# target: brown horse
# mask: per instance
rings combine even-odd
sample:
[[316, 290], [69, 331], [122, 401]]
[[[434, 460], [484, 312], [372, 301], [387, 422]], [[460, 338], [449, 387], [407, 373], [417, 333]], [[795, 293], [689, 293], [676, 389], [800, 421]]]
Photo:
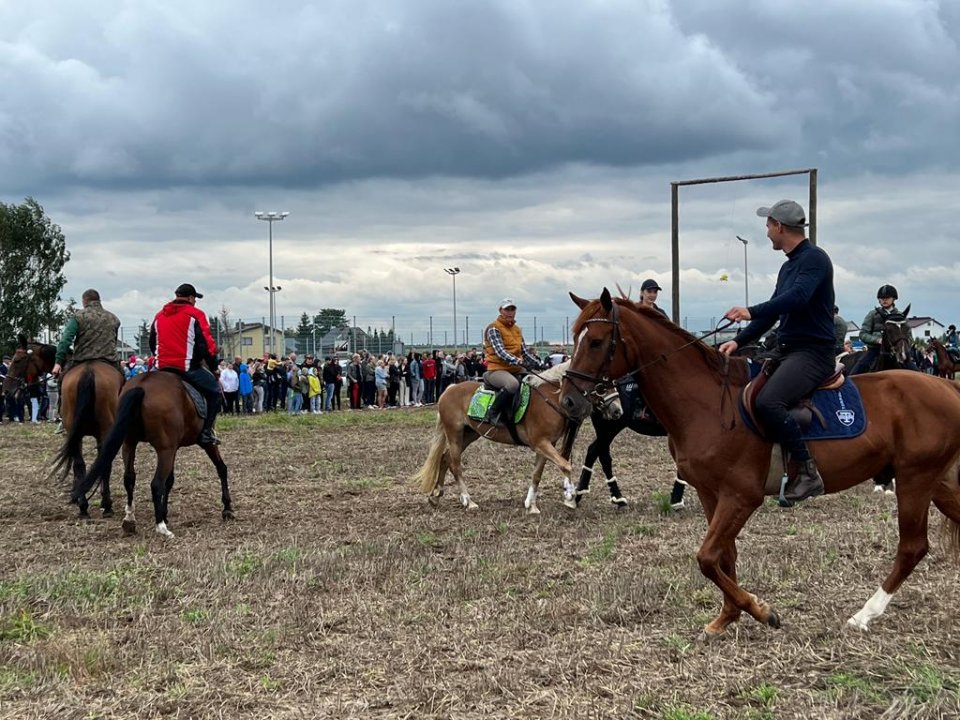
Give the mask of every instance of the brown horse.
[[[184, 382], [176, 373], [161, 371], [138, 375], [126, 383], [120, 395], [116, 418], [84, 482], [74, 484], [72, 499], [77, 502], [100, 479], [108, 473], [114, 459], [123, 446], [124, 482], [127, 500], [123, 529], [129, 534], [136, 531], [133, 496], [136, 478], [134, 467], [136, 448], [139, 442], [148, 442], [157, 453], [157, 466], [151, 484], [151, 493], [155, 512], [156, 532], [169, 538], [174, 537], [167, 523], [169, 495], [174, 483], [174, 466], [178, 448], [196, 444], [204, 424], [184, 386]], [[215, 466], [221, 483], [222, 516], [224, 520], [234, 518], [227, 480], [227, 468], [216, 445], [203, 445], [203, 449]]]
[[936, 372], [937, 376], [948, 379], [953, 380], [958, 368], [957, 363], [954, 362], [943, 343], [939, 340], [931, 337], [926, 348], [928, 352], [932, 351], [936, 353], [937, 362], [936, 365]]
[[45, 382], [45, 375], [50, 372], [55, 362], [56, 347], [33, 341], [28, 341], [24, 335], [18, 335], [18, 345], [11, 359], [11, 363], [2, 385], [2, 393], [4, 397], [13, 396], [21, 397], [31, 387]]
[[[99, 451], [112, 426], [116, 415], [119, 394], [124, 384], [124, 377], [117, 365], [98, 360], [92, 360], [74, 365], [63, 375], [60, 392], [61, 414], [65, 433], [65, 440], [54, 460], [54, 474], [63, 480], [72, 466], [75, 485], [82, 483], [87, 471], [82, 451], [83, 437], [94, 437]], [[110, 468], [107, 468], [101, 480], [101, 507], [105, 518], [113, 515], [112, 499], [110, 489]], [[78, 499], [80, 515], [88, 518], [88, 502], [85, 494]]]
[[[737, 421], [736, 397], [748, 378], [744, 361], [719, 354], [659, 314], [621, 300], [613, 300], [606, 289], [599, 300], [573, 299], [582, 309], [572, 329], [576, 343], [571, 365], [563, 382], [561, 406], [581, 418], [590, 412], [592, 403], [585, 397], [593, 383], [630, 374], [636, 376], [647, 401], [668, 432], [681, 475], [698, 493], [710, 526], [697, 558], [702, 573], [720, 588], [725, 598], [721, 612], [704, 630], [711, 635], [721, 633], [745, 611], [762, 623], [780, 627], [777, 612], [738, 584], [736, 539], [747, 520], [763, 502], [765, 481], [770, 467], [772, 446]], [[960, 433], [960, 393], [954, 385], [922, 373], [896, 370], [854, 377], [870, 420], [865, 433], [854, 439], [817, 441], [809, 444], [829, 493], [844, 490], [892, 467], [898, 480], [896, 491], [900, 537], [894, 565], [878, 590], [847, 623], [861, 629], [883, 613], [896, 590], [928, 551], [927, 524], [930, 501], [946, 516], [951, 554], [960, 562]]]
[[[448, 469], [459, 484], [461, 505], [469, 510], [478, 509], [477, 504], [471, 498], [463, 477], [461, 455], [466, 448], [480, 437], [507, 444], [514, 444], [508, 430], [469, 418], [467, 414], [472, 396], [481, 383], [475, 382], [464, 382], [448, 386], [438, 401], [438, 418], [433, 441], [427, 459], [415, 478], [434, 506], [443, 492], [443, 485]], [[553, 462], [564, 475], [563, 485], [564, 503], [572, 508], [576, 507], [573, 484], [571, 479], [572, 467], [568, 457], [556, 449], [556, 444], [566, 434], [564, 449], [568, 452], [580, 423], [572, 424], [558, 404], [559, 382], [566, 365], [562, 364], [540, 374], [548, 382], [531, 388], [530, 402], [522, 421], [516, 426], [517, 434], [523, 442], [537, 453], [534, 472], [524, 503], [529, 513], [538, 514], [537, 498], [540, 480], [547, 460]], [[619, 408], [616, 391], [612, 390], [613, 395], [607, 397], [606, 407], [615, 402]]]

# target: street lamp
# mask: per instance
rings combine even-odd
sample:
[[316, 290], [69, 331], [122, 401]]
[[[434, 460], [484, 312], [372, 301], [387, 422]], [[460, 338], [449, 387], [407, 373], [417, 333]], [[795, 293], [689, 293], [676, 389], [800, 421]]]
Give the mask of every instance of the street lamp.
[[444, 268], [444, 271], [451, 276], [453, 285], [453, 331], [455, 346], [455, 354], [457, 351], [459, 346], [457, 332], [457, 321], [456, 298], [456, 277], [460, 272], [460, 267], [453, 267], [451, 268]]
[[749, 307], [748, 281], [747, 258], [747, 249], [748, 241], [737, 234], [736, 238], [744, 245], [744, 275], [745, 297], [745, 307]]
[[276, 306], [275, 297], [275, 293], [281, 290], [281, 286], [274, 286], [273, 275], [272, 240], [272, 226], [274, 221], [281, 221], [289, 215], [289, 212], [270, 212], [256, 211], [254, 214], [257, 219], [268, 222], [269, 226], [269, 285], [264, 288], [269, 294], [269, 314], [270, 330], [269, 330], [271, 350], [277, 355], [277, 350], [275, 346], [275, 312]]

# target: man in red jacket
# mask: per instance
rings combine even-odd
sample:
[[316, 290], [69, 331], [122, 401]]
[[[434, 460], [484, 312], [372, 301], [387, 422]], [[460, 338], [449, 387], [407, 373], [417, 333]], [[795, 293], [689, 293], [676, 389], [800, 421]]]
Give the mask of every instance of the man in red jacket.
[[202, 445], [215, 444], [219, 442], [213, 432], [213, 425], [220, 406], [220, 388], [217, 379], [208, 368], [205, 361], [216, 357], [217, 349], [206, 315], [195, 307], [197, 298], [204, 298], [192, 284], [185, 283], [176, 288], [174, 300], [166, 304], [155, 317], [151, 327], [149, 340], [151, 351], [157, 358], [157, 367], [161, 370], [177, 372], [201, 392], [207, 402], [207, 415], [198, 443]]

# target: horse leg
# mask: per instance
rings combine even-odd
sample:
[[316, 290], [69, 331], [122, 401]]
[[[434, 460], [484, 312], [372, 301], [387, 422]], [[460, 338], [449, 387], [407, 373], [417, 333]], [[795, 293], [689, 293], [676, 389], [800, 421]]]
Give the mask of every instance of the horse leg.
[[597, 437], [590, 445], [587, 450], [575, 494], [576, 503], [579, 504], [583, 495], [589, 494], [589, 487], [590, 481], [593, 471], [593, 465], [595, 464], [598, 454], [598, 445], [600, 442], [599, 431]]
[[[708, 636], [719, 635], [725, 631], [728, 625], [739, 617], [741, 611], [745, 611], [760, 622], [775, 628], [781, 627], [779, 617], [767, 604], [742, 588], [736, 581], [736, 538], [750, 516], [762, 503], [762, 494], [747, 498], [728, 495], [717, 498], [713, 507], [704, 506], [710, 521], [707, 534], [696, 558], [703, 574], [724, 592], [724, 604], [719, 615], [703, 629]], [[705, 502], [712, 503], [714, 498], [708, 497]], [[701, 493], [701, 502], [706, 499]]]
[[572, 509], [576, 509], [577, 505], [575, 498], [575, 488], [571, 478], [573, 469], [571, 464], [568, 459], [564, 458], [548, 438], [543, 437], [530, 445], [539, 455], [555, 464], [560, 470], [563, 475], [563, 489], [564, 505]]
[[[74, 480], [74, 488], [82, 483], [86, 475], [86, 466], [81, 453], [79, 453], [73, 458], [72, 469]], [[88, 509], [89, 505], [85, 494], [78, 499], [79, 515], [82, 518], [89, 518], [89, 513]]]
[[175, 450], [165, 449], [157, 449], [157, 467], [151, 483], [151, 492], [155, 514], [155, 528], [157, 533], [168, 538], [174, 538], [173, 534], [168, 528], [166, 522], [167, 500], [167, 485], [172, 482], [172, 477], [174, 462]]
[[685, 507], [684, 500], [684, 494], [687, 483], [680, 478], [679, 473], [674, 483], [671, 493], [670, 501], [672, 510], [680, 510]]
[[[897, 492], [899, 538], [897, 551], [893, 567], [879, 588], [858, 612], [848, 620], [848, 624], [866, 632], [871, 621], [883, 614], [893, 595], [919, 562], [928, 552], [928, 513], [932, 492], [927, 492], [911, 496], [908, 491]], [[920, 487], [927, 480], [913, 477], [911, 486]]]
[[457, 432], [447, 434], [447, 448], [441, 463], [439, 488], [442, 488], [442, 482], [448, 468], [452, 473], [459, 486], [461, 505], [468, 510], [477, 510], [478, 506], [471, 498], [463, 476], [461, 457], [463, 450], [479, 437], [476, 433], [468, 433], [463, 427]]
[[529, 514], [540, 514], [540, 510], [537, 505], [538, 489], [546, 463], [546, 458], [538, 454], [536, 457], [534, 471], [524, 504]]
[[610, 502], [616, 506], [621, 508], [627, 506], [627, 500], [622, 496], [617, 479], [613, 471], [612, 462], [612, 457], [610, 451], [613, 437], [604, 437], [602, 443], [598, 435], [598, 442], [600, 442], [599, 453], [599, 459], [605, 475], [610, 495]]
[[137, 525], [134, 510], [134, 493], [136, 478], [136, 473], [134, 467], [136, 452], [136, 445], [131, 443], [125, 443], [122, 450], [122, 454], [124, 467], [124, 473], [123, 480], [127, 498], [124, 518], [122, 522], [122, 528], [125, 534], [131, 535], [136, 533]]
[[223, 507], [222, 516], [222, 520], [229, 520], [234, 518], [228, 484], [228, 471], [220, 453], [218, 446], [210, 444], [203, 446], [206, 453], [216, 468], [221, 485], [221, 498]]
[[[104, 472], [101, 484], [101, 508], [103, 517], [113, 517], [113, 512], [112, 497], [110, 486], [110, 479], [112, 468], [112, 464]], [[100, 443], [98, 440], [97, 447], [98, 454], [100, 449]]]

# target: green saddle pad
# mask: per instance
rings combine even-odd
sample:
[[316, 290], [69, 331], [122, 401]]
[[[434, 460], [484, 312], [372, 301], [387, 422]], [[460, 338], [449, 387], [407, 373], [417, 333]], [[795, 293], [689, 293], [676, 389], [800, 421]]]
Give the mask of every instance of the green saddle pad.
[[[486, 421], [489, 410], [497, 393], [481, 386], [475, 392], [471, 399], [467, 412], [469, 418], [479, 421]], [[519, 424], [524, 416], [530, 401], [530, 386], [525, 383], [521, 383], [520, 390], [520, 401], [514, 417], [514, 424]]]

